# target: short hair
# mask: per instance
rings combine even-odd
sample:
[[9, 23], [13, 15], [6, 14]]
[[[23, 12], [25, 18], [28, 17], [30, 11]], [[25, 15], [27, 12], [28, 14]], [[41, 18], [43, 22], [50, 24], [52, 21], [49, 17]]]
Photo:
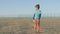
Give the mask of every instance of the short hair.
[[37, 4], [34, 6], [37, 7], [39, 9], [41, 7], [39, 6], [41, 5]]

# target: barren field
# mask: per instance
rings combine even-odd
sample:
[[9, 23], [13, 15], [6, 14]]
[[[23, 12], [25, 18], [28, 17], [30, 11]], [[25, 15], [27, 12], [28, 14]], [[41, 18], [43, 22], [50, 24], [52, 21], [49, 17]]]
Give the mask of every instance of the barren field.
[[32, 18], [0, 18], [0, 34], [60, 34], [60, 18], [41, 18], [41, 26], [40, 33], [38, 33], [34, 32], [33, 27], [33, 25]]

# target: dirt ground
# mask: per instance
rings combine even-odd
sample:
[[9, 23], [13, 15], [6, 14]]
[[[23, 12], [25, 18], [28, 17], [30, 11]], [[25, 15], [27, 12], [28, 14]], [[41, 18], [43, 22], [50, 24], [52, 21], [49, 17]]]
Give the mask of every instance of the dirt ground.
[[41, 24], [40, 22], [41, 26], [40, 24], [41, 29], [40, 27], [40, 33], [38, 33], [34, 32], [33, 27], [33, 25], [32, 18], [0, 18], [0, 34], [60, 34], [60, 18], [41, 18]]

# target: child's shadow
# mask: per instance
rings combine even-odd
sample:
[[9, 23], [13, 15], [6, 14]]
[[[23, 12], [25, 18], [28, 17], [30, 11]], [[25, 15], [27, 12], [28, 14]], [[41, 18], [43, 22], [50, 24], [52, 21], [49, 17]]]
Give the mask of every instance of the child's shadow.
[[35, 34], [40, 34], [45, 32], [35, 32]]
[[24, 31], [20, 33], [17, 34], [29, 34], [25, 31]]

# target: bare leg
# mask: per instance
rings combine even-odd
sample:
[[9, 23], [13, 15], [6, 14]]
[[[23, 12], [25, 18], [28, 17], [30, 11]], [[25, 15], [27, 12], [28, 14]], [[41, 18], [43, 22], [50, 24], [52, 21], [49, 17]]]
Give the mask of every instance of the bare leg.
[[37, 32], [39, 32], [40, 28], [39, 24], [37, 27]]
[[34, 20], [34, 31], [38, 30], [37, 29], [36, 20]]
[[34, 26], [34, 30], [35, 32], [37, 28], [35, 27], [37, 27], [35, 23]]
[[40, 28], [40, 22], [41, 21], [37, 20], [37, 32], [39, 32]]

